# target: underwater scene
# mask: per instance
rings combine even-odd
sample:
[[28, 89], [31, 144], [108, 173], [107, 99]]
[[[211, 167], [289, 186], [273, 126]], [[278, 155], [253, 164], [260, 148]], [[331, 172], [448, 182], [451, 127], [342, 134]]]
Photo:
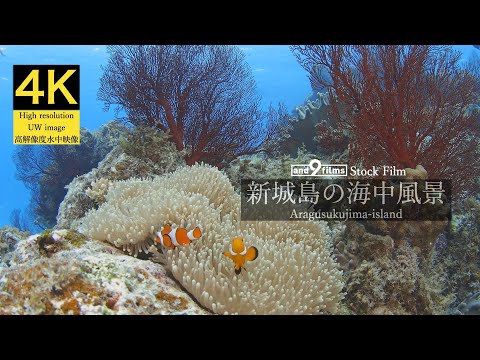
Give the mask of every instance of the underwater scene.
[[0, 162], [2, 169], [0, 197], [0, 315], [480, 315], [480, 45], [4, 45], [0, 45]]

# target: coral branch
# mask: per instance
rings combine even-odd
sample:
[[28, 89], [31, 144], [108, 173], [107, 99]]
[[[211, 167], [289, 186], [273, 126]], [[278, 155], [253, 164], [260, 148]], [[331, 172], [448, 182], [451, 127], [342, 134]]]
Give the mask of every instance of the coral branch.
[[245, 153], [253, 153], [261, 147], [267, 136], [263, 123], [254, 78], [241, 50], [234, 46], [178, 46], [158, 45], [156, 46], [108, 46], [110, 57], [101, 80], [101, 85], [98, 95], [107, 108], [111, 105], [118, 105], [117, 110], [124, 110], [128, 116], [125, 120], [136, 126], [147, 125], [154, 126], [163, 131], [169, 130], [177, 150], [189, 149], [190, 155], [184, 159], [189, 163], [201, 161], [213, 164], [219, 164]]
[[459, 65], [460, 54], [445, 46], [372, 46], [359, 45], [355, 46], [293, 46], [292, 50], [302, 66], [309, 72], [312, 86], [328, 88], [332, 99], [332, 114], [340, 128], [351, 131], [353, 137], [350, 156], [350, 161], [368, 166], [390, 165], [413, 168], [422, 163], [431, 178], [446, 177], [452, 179], [455, 192], [470, 191], [476, 186], [475, 177], [462, 178], [466, 167], [472, 173], [480, 172], [480, 139], [478, 135], [479, 112], [471, 110], [478, 101], [479, 77], [473, 67], [467, 68]]

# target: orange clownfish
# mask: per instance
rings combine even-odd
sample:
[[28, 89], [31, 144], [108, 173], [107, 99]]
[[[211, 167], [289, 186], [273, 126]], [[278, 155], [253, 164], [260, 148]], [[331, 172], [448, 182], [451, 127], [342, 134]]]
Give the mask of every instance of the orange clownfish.
[[169, 248], [173, 249], [177, 246], [185, 246], [189, 245], [191, 241], [199, 238], [202, 236], [202, 232], [198, 226], [192, 230], [188, 231], [183, 228], [171, 227], [170, 225], [162, 226], [156, 237], [156, 243], [163, 245]]
[[241, 273], [242, 267], [246, 272], [245, 264], [247, 261], [251, 261], [255, 260], [258, 256], [258, 252], [257, 247], [251, 246], [247, 249], [243, 242], [243, 238], [234, 238], [228, 252], [224, 252], [224, 255], [231, 259], [235, 264], [235, 272], [237, 275]]

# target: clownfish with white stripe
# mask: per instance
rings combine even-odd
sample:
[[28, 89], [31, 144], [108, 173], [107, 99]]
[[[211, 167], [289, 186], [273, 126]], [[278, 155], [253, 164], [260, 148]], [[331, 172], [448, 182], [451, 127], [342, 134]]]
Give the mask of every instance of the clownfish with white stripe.
[[252, 246], [248, 248], [245, 246], [242, 238], [234, 238], [229, 248], [229, 251], [224, 252], [224, 255], [231, 259], [235, 264], [235, 272], [237, 275], [241, 273], [242, 267], [246, 272], [245, 264], [247, 261], [251, 261], [255, 260], [258, 256], [258, 251], [256, 247]]
[[188, 246], [192, 240], [196, 240], [202, 236], [202, 232], [198, 226], [188, 232], [185, 228], [173, 227], [169, 225], [166, 225], [161, 227], [155, 239], [156, 243], [167, 247], [173, 249], [178, 246]]

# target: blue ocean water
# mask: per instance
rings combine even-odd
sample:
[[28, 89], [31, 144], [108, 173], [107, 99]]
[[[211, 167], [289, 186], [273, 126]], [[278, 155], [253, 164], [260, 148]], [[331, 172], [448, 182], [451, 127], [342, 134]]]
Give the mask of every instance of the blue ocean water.
[[[81, 126], [85, 127], [90, 130], [96, 129], [105, 123], [115, 118], [113, 110], [107, 112], [103, 111], [103, 104], [96, 99], [100, 79], [102, 72], [101, 66], [107, 64], [108, 56], [105, 45], [43, 46], [36, 45], [30, 46], [0, 45], [1, 51], [4, 56], [0, 55], [0, 166], [1, 170], [0, 183], [0, 227], [10, 223], [9, 218], [13, 209], [19, 208], [23, 211], [28, 207], [30, 195], [23, 183], [15, 179], [15, 167], [12, 159], [12, 155], [15, 147], [12, 143], [13, 122], [12, 105], [13, 97], [12, 72], [14, 64], [79, 64], [81, 76], [80, 83], [81, 95]], [[257, 83], [258, 92], [262, 99], [262, 105], [265, 110], [271, 102], [275, 104], [282, 100], [290, 110], [300, 104], [309, 96], [311, 90], [306, 72], [299, 66], [287, 46], [283, 45], [239, 45], [246, 55], [246, 59], [251, 67]], [[473, 51], [478, 51], [472, 45], [454, 46], [463, 53], [463, 58], [467, 59]]]

